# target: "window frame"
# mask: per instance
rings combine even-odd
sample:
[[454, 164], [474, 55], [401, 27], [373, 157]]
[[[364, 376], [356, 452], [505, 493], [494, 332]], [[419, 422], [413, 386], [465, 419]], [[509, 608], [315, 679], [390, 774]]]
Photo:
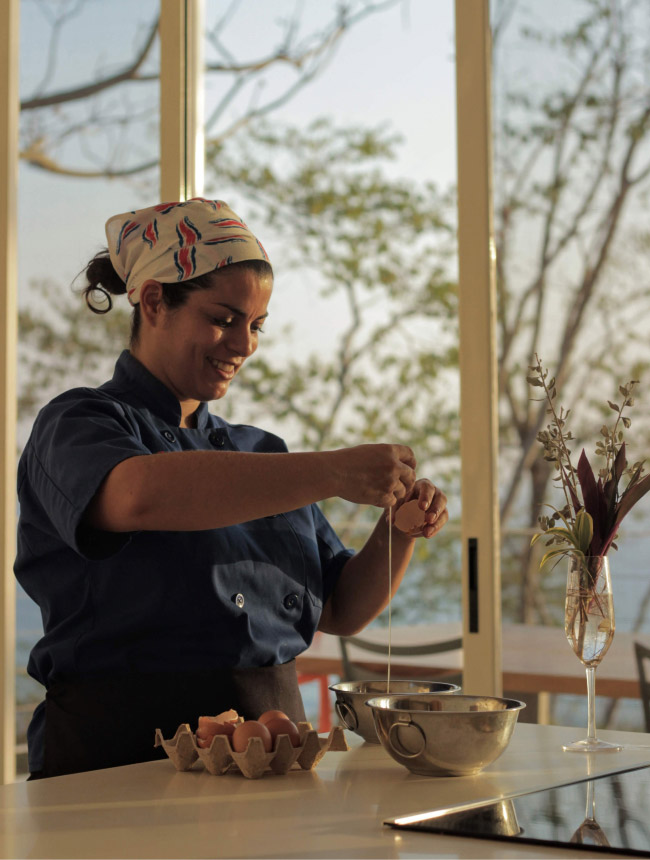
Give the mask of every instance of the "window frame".
[[493, 229], [491, 95], [491, 34], [489, 0], [455, 0], [456, 43], [459, 303], [459, 323], [461, 452], [463, 634], [464, 664], [463, 689], [470, 694], [502, 695], [500, 531], [498, 487], [498, 417], [495, 243]]
[[0, 113], [0, 409], [1, 413], [0, 476], [0, 528], [2, 579], [0, 586], [0, 778], [3, 784], [15, 781], [15, 641], [16, 635], [15, 602], [16, 589], [13, 571], [16, 543], [16, 361], [17, 339], [17, 184], [18, 162], [19, 76], [18, 51], [19, 19], [19, 0], [6, 0], [0, 7], [0, 103], [4, 108]]

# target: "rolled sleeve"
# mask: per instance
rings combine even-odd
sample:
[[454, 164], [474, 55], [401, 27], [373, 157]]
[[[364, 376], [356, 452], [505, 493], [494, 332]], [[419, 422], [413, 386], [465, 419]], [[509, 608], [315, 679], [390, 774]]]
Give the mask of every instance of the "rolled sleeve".
[[82, 521], [85, 511], [105, 478], [116, 465], [126, 459], [150, 453], [142, 441], [137, 427], [130, 420], [120, 404], [91, 389], [77, 389], [54, 400], [39, 413], [25, 455], [27, 482], [59, 538], [82, 556], [93, 559], [109, 557], [129, 541], [129, 534], [101, 532], [83, 525]]

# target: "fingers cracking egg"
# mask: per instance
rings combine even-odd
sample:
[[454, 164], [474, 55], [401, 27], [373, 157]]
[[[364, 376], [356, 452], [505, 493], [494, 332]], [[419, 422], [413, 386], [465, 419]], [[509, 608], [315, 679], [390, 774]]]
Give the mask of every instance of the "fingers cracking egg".
[[420, 508], [418, 499], [414, 499], [401, 506], [395, 515], [395, 526], [405, 533], [419, 532], [425, 523], [426, 513]]

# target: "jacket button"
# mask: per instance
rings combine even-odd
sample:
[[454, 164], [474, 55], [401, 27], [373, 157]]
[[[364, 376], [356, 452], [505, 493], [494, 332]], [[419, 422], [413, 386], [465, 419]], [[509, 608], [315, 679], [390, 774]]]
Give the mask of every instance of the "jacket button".
[[161, 432], [163, 436], [168, 442], [172, 443], [175, 442], [175, 438], [174, 434], [170, 431], [169, 430], [165, 430]]
[[234, 596], [234, 601], [238, 608], [243, 608], [245, 603], [245, 599], [243, 594], [239, 593]]
[[222, 432], [213, 430], [209, 433], [208, 440], [214, 447], [223, 448], [225, 444], [225, 440], [224, 436]]
[[283, 599], [283, 604], [286, 609], [293, 609], [297, 607], [299, 602], [298, 594], [289, 594]]

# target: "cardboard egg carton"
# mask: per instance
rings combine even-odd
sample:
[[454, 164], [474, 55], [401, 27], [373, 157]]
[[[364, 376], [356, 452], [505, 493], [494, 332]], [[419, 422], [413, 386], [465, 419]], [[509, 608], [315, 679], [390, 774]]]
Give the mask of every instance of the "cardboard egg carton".
[[349, 750], [342, 727], [336, 726], [330, 732], [327, 738], [321, 738], [309, 722], [298, 722], [300, 745], [293, 748], [288, 735], [279, 735], [275, 741], [275, 749], [269, 753], [265, 752], [261, 738], [256, 737], [250, 738], [245, 752], [239, 753], [233, 750], [228, 736], [218, 734], [213, 737], [209, 748], [198, 747], [196, 737], [188, 724], [180, 725], [172, 739], [164, 739], [160, 729], [156, 729], [154, 747], [161, 746], [179, 771], [190, 770], [200, 758], [209, 774], [222, 775], [229, 771], [238, 770], [247, 778], [260, 778], [266, 771], [281, 775], [286, 773], [295, 765], [305, 770], [314, 768], [327, 751], [344, 751]]

